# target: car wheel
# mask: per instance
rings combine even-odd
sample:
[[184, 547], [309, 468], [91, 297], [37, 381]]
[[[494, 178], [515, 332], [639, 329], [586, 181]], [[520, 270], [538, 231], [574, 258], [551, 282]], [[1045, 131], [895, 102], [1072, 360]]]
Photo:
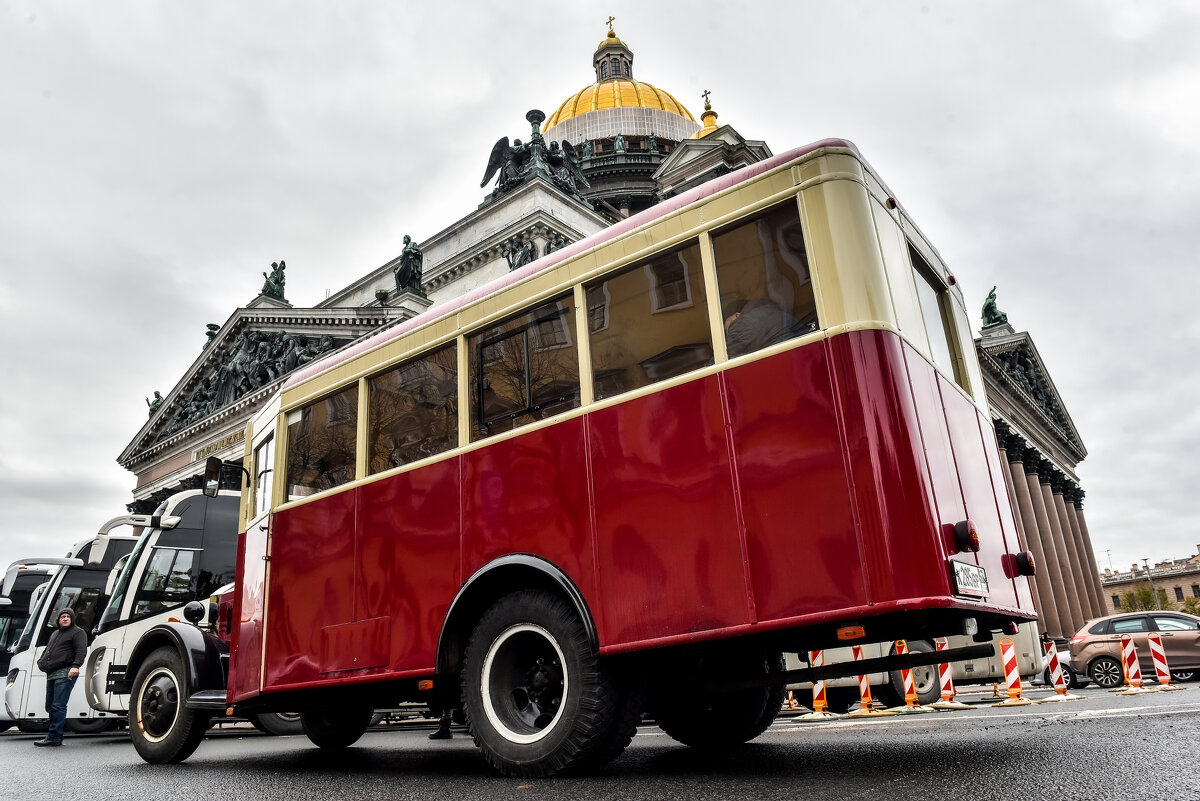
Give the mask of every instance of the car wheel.
[[1180, 682], [1185, 682], [1193, 680], [1196, 676], [1197, 672], [1193, 670], [1186, 671], [1173, 671], [1170, 673], [1172, 680]]
[[302, 712], [300, 716], [303, 731], [313, 744], [323, 749], [337, 750], [348, 747], [360, 739], [365, 732], [374, 711], [367, 707], [360, 708], [350, 707], [348, 708], [325, 709]]
[[483, 614], [470, 637], [464, 656], [462, 703], [467, 725], [484, 759], [506, 776], [543, 778], [570, 768], [594, 767], [622, 752], [634, 735], [640, 712], [624, 701], [621, 689], [593, 651], [586, 630], [574, 609], [560, 598], [544, 591], [526, 590], [502, 597]]
[[68, 719], [66, 722], [66, 729], [74, 733], [81, 734], [97, 734], [107, 732], [116, 728], [119, 721], [115, 718], [81, 718], [79, 719]]
[[1123, 683], [1124, 677], [1121, 664], [1114, 658], [1107, 656], [1103, 656], [1093, 660], [1088, 671], [1092, 679], [1099, 687], [1107, 689], [1117, 687]]
[[304, 730], [299, 713], [292, 712], [274, 713], [265, 712], [247, 715], [248, 719], [255, 728], [267, 734], [281, 736], [303, 734]]
[[180, 655], [172, 646], [154, 650], [140, 666], [133, 683], [133, 692], [130, 699], [129, 726], [132, 742], [139, 755], [146, 761], [153, 764], [183, 762], [197, 749], [205, 734], [210, 716], [186, 709], [185, 670]]

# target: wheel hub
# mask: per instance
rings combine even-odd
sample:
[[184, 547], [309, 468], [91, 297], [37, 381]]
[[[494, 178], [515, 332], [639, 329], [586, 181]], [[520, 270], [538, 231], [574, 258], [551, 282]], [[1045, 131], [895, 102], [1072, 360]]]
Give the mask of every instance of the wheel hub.
[[143, 690], [140, 706], [140, 719], [143, 730], [152, 736], [159, 737], [169, 732], [177, 715], [179, 707], [178, 689], [172, 677], [166, 674], [159, 674], [152, 677]]

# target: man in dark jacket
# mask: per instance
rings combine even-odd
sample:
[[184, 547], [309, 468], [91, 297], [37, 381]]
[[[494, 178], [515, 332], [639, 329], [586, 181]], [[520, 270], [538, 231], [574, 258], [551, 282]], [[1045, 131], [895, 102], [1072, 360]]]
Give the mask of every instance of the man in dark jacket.
[[47, 645], [38, 661], [38, 667], [47, 674], [46, 703], [50, 724], [46, 737], [34, 743], [35, 746], [61, 746], [66, 718], [68, 701], [73, 687], [76, 681], [88, 647], [87, 637], [84, 631], [74, 623], [75, 614], [71, 608], [64, 608], [58, 612], [58, 627], [50, 637]]

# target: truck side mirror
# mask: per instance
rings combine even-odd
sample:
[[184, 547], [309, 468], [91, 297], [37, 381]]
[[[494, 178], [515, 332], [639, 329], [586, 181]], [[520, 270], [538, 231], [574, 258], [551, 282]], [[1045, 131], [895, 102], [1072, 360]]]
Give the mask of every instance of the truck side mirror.
[[220, 486], [220, 480], [222, 465], [222, 460], [217, 457], [210, 456], [206, 461], [204, 475], [203, 490], [203, 494], [208, 497], [217, 497]]

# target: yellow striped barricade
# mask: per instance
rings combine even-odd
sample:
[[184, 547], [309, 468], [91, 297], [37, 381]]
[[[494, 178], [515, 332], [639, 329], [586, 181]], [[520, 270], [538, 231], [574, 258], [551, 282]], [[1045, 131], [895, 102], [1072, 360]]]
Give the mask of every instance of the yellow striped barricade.
[[[933, 709], [944, 710], [962, 710], [973, 708], [968, 705], [955, 700], [956, 694], [954, 687], [949, 663], [938, 663], [941, 699], [930, 705]], [[945, 651], [948, 646], [945, 638], [936, 638], [934, 642], [937, 651]]]
[[[829, 712], [825, 684], [824, 680], [814, 680], [812, 684], [813, 700], [813, 712], [799, 716], [797, 720], [808, 720], [812, 721], [831, 720], [840, 716]], [[824, 654], [823, 650], [809, 651], [809, 660], [810, 666], [815, 668], [824, 666]]]
[[[898, 714], [908, 714], [930, 712], [936, 711], [932, 707], [919, 705], [911, 669], [902, 667], [901, 674], [904, 691], [904, 705], [891, 708], [890, 710]], [[895, 641], [894, 645], [896, 655], [903, 655], [908, 653], [907, 642], [903, 639]]]
[[1071, 700], [1083, 700], [1085, 696], [1069, 693], [1058, 656], [1056, 646], [1052, 640], [1045, 643], [1046, 658], [1049, 666], [1052, 684], [1055, 690], [1055, 695], [1039, 700], [1038, 703], [1057, 702]]
[[[860, 694], [860, 707], [848, 713], [847, 717], [855, 718], [868, 717], [895, 716], [896, 712], [880, 709], [874, 709], [870, 686], [869, 677], [865, 674], [858, 675]], [[863, 648], [858, 645], [852, 646], [853, 657], [855, 661], [862, 661], [864, 657]]]
[[1156, 692], [1156, 690], [1143, 687], [1143, 682], [1136, 645], [1129, 634], [1121, 634], [1122, 661], [1128, 686], [1117, 693], [1121, 695], [1135, 695]]
[[1008, 698], [991, 706], [996, 707], [1005, 707], [1030, 705], [1034, 702], [1022, 697], [1022, 689], [1015, 645], [1011, 638], [1006, 637], [1001, 640], [1002, 659], [1004, 667]]

